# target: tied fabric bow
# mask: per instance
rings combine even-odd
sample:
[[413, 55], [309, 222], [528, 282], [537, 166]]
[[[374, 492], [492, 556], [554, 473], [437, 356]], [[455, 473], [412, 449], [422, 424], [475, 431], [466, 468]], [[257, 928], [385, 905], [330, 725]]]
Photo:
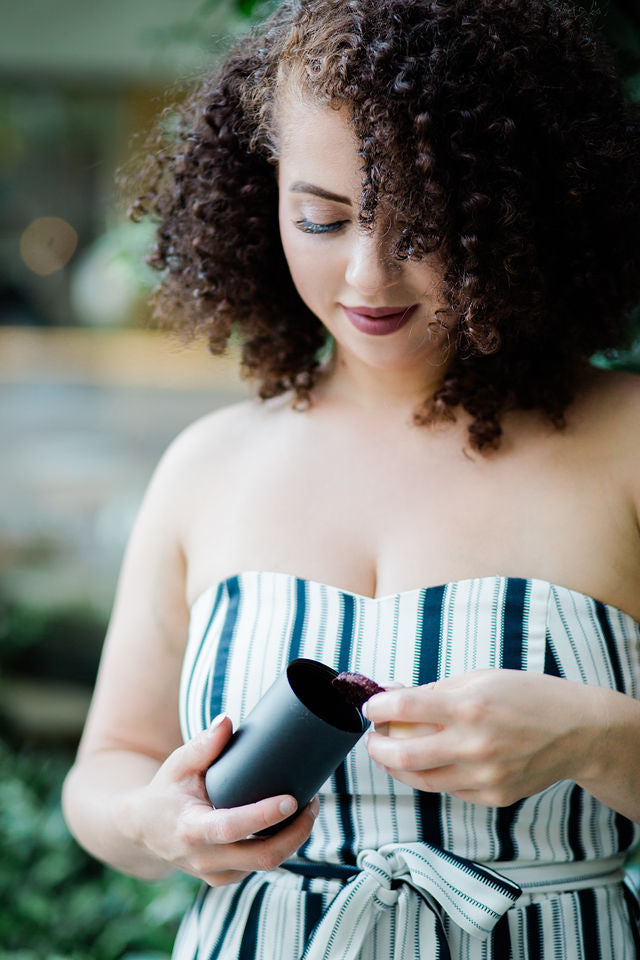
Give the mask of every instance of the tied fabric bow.
[[[462, 929], [476, 938], [486, 939], [502, 915], [512, 907], [521, 894], [520, 887], [491, 869], [424, 842], [404, 844], [388, 844], [377, 850], [363, 850], [356, 858], [360, 870], [335, 897], [313, 931], [301, 960], [357, 960], [367, 937], [373, 934], [375, 925], [384, 911], [395, 906], [398, 910], [395, 927], [400, 942], [403, 934], [416, 938], [418, 951], [415, 955], [426, 958], [444, 958], [450, 956], [442, 919], [442, 910]], [[406, 923], [409, 901], [416, 892], [430, 909], [422, 910], [419, 925]], [[408, 956], [401, 942], [395, 956]]]

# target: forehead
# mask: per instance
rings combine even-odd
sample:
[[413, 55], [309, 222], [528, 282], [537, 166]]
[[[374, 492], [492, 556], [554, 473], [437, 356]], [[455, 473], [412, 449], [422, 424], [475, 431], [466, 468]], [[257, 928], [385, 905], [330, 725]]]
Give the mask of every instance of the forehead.
[[353, 197], [359, 197], [361, 186], [361, 172], [362, 162], [358, 155], [359, 144], [349, 124], [350, 112], [346, 105], [337, 108], [294, 95], [289, 94], [282, 97], [277, 108], [279, 150], [278, 163], [281, 186], [288, 185], [283, 181], [304, 180], [329, 189], [341, 186], [340, 192], [346, 192]]

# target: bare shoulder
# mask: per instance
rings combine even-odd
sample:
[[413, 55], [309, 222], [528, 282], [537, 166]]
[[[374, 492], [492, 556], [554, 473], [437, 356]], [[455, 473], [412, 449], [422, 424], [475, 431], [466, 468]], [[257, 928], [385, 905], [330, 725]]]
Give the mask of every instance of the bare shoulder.
[[171, 459], [183, 462], [208, 456], [222, 445], [231, 443], [235, 446], [249, 441], [265, 428], [268, 422], [278, 418], [287, 411], [290, 402], [288, 396], [280, 396], [264, 402], [253, 398], [240, 401], [218, 409], [200, 418], [187, 427], [177, 436], [168, 449], [167, 453]]
[[204, 456], [214, 447], [229, 440], [250, 429], [256, 418], [258, 401], [250, 399], [234, 403], [217, 409], [193, 422], [178, 434], [168, 448], [165, 457], [169, 462], [184, 464]]
[[241, 478], [255, 472], [255, 464], [269, 447], [275, 434], [282, 435], [292, 417], [300, 418], [291, 409], [291, 398], [286, 394], [266, 401], [250, 398], [218, 409], [200, 418], [184, 429], [169, 445], [158, 464], [148, 489], [147, 497], [154, 505], [154, 512], [163, 514], [165, 521], [171, 524], [176, 542], [184, 545], [198, 512], [214, 500], [224, 499]]
[[578, 413], [579, 428], [577, 434], [583, 453], [594, 468], [603, 469], [610, 482], [616, 482], [640, 513], [640, 376], [630, 372], [597, 369], [590, 374], [576, 405]]
[[279, 410], [283, 412], [287, 405], [282, 396], [266, 402], [251, 398], [217, 409], [195, 421], [178, 434], [168, 447], [158, 465], [156, 473], [169, 482], [175, 492], [182, 490], [190, 491], [204, 473], [214, 469], [218, 470], [235, 457], [244, 455], [261, 436], [269, 420], [276, 418]]

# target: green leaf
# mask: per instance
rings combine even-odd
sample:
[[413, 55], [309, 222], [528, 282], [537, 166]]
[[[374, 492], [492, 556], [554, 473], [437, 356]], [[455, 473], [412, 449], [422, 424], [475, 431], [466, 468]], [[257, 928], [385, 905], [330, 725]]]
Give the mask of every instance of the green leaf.
[[624, 91], [626, 96], [631, 100], [636, 101], [640, 101], [640, 73], [626, 79], [624, 83]]

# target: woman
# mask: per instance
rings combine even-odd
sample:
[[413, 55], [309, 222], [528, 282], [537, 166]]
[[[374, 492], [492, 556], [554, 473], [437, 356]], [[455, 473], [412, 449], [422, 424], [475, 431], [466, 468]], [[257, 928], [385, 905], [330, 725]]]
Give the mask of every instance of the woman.
[[[195, 93], [179, 136], [156, 154], [159, 173], [136, 209], [159, 219], [156, 265], [163, 273], [157, 313], [195, 333], [207, 332], [213, 352], [221, 352], [233, 328], [243, 340], [243, 371], [259, 379], [258, 396], [200, 419], [171, 444], [150, 484], [127, 550], [90, 716], [63, 796], [69, 825], [86, 849], [121, 870], [154, 879], [176, 868], [203, 879], [202, 893], [181, 926], [176, 958], [427, 957], [627, 958], [640, 955], [636, 902], [622, 882], [624, 856], [640, 836], [640, 537], [640, 380], [592, 368], [588, 356], [621, 341], [629, 308], [640, 298], [638, 109], [624, 102], [615, 73], [579, 16], [540, 0], [307, 0], [285, 0]], [[202, 776], [254, 703], [295, 655], [397, 682], [367, 704], [374, 728], [294, 821], [268, 840], [252, 835], [291, 814], [290, 797], [276, 797], [230, 811], [210, 808]]]

